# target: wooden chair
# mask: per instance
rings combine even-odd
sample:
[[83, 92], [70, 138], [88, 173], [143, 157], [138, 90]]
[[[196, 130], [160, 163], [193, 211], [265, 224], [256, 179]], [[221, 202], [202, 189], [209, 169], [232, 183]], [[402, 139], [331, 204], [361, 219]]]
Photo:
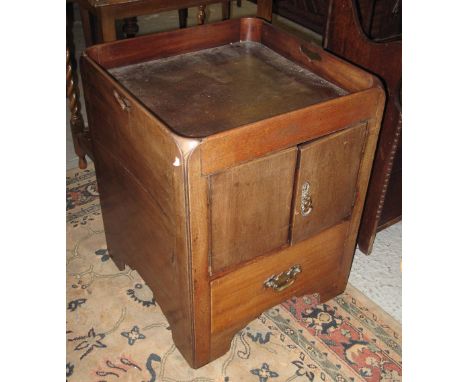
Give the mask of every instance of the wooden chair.
[[356, 8], [355, 0], [331, 0], [324, 40], [324, 47], [328, 50], [349, 61], [366, 69], [379, 77], [385, 86], [387, 94], [386, 107], [368, 190], [358, 238], [358, 243], [360, 250], [367, 254], [371, 253], [376, 232], [400, 220], [402, 215], [401, 186], [402, 182], [401, 151], [401, 138], [402, 120], [401, 107], [402, 65], [401, 56], [402, 43], [401, 39], [384, 42], [371, 41], [363, 32], [359, 20]]
[[[379, 39], [391, 36], [401, 35], [401, 0], [357, 0], [356, 4], [358, 9], [361, 22], [361, 27], [365, 34], [372, 39]], [[273, 5], [273, 12], [305, 27], [312, 30], [323, 36], [325, 30], [329, 7], [330, 0], [274, 0]]]
[[[222, 3], [222, 16], [223, 20], [230, 18], [230, 1], [210, 0], [173, 0], [169, 1], [165, 0], [77, 0], [79, 4], [86, 45], [89, 46], [96, 43], [113, 41], [117, 39], [116, 26], [116, 20], [124, 20], [123, 31], [126, 37], [134, 37], [138, 31], [137, 16], [174, 10], [178, 10], [179, 14], [179, 25], [182, 29], [187, 26], [188, 7], [198, 6], [198, 24], [203, 24], [206, 17], [205, 11], [206, 5], [217, 3]], [[260, 0], [258, 3], [258, 9], [257, 16], [271, 22], [271, 7], [272, 0]], [[240, 6], [241, 2], [238, 0], [236, 5]]]

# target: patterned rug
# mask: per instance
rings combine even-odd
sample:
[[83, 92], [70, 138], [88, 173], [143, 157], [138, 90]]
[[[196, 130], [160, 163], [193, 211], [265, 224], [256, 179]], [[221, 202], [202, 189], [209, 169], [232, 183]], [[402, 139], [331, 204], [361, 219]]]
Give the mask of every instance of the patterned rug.
[[212, 381], [227, 382], [248, 381], [255, 382], [324, 381], [381, 381], [392, 382], [401, 381], [401, 326], [350, 284], [343, 294], [321, 305], [318, 295], [309, 295], [292, 299], [265, 312], [236, 335], [232, 342], [230, 351], [222, 357], [198, 370], [191, 370], [173, 343], [169, 326], [151, 292], [137, 272], [127, 267], [124, 271], [119, 271], [109, 257], [106, 247], [94, 170], [91, 165], [88, 170], [72, 170], [67, 173], [67, 355], [66, 375], [68, 382], [95, 382], [130, 381], [205, 382]]

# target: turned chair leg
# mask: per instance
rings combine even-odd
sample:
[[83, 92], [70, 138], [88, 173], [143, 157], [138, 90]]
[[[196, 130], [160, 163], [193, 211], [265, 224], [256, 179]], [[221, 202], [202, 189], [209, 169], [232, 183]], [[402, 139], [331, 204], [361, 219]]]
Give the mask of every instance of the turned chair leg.
[[198, 25], [203, 25], [205, 21], [206, 17], [206, 15], [205, 8], [206, 10], [206, 5], [200, 5], [199, 4], [197, 17], [198, 21]]
[[74, 150], [79, 159], [79, 167], [84, 170], [87, 166], [84, 149], [81, 145], [79, 136], [84, 133], [84, 121], [81, 112], [81, 108], [79, 100], [79, 91], [74, 70], [77, 66], [74, 56], [74, 51], [73, 28], [74, 19], [72, 3], [70, 3], [72, 7], [67, 6], [66, 42], [66, 94], [71, 115], [70, 124], [74, 148]]
[[231, 2], [229, 1], [227, 1], [222, 3], [222, 18], [223, 20], [227, 20], [230, 19], [231, 13]]
[[125, 18], [124, 21], [124, 26], [123, 24], [122, 30], [127, 38], [131, 38], [135, 37], [139, 30], [139, 27], [137, 21], [137, 17], [131, 17], [129, 18]]
[[189, 8], [178, 9], [179, 21], [179, 27], [181, 28], [185, 28], [187, 27], [188, 9]]
[[79, 168], [84, 169], [87, 167], [86, 154], [79, 141], [79, 136], [84, 133], [84, 121], [81, 113], [81, 109], [79, 99], [79, 92], [72, 67], [71, 62], [71, 55], [68, 46], [66, 48], [66, 93], [71, 114], [70, 123], [73, 142], [75, 152], [79, 159]]

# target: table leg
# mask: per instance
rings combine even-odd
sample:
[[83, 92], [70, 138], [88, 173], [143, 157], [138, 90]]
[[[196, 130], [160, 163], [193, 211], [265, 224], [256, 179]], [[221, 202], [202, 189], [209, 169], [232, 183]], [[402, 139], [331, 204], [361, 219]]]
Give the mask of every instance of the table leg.
[[270, 22], [272, 21], [272, 0], [257, 0], [257, 17], [262, 18]]
[[115, 19], [113, 16], [104, 12], [99, 12], [98, 17], [99, 31], [100, 37], [100, 42], [106, 42], [115, 41], [117, 38], [116, 34]]
[[181, 28], [185, 28], [187, 27], [188, 9], [189, 8], [178, 9], [179, 19], [179, 27]]
[[229, 1], [227, 1], [222, 3], [222, 18], [223, 20], [227, 20], [230, 19], [231, 9], [231, 2]]
[[79, 8], [80, 10], [80, 14], [83, 31], [85, 40], [85, 43], [86, 47], [93, 45], [93, 35], [91, 22], [90, 18], [90, 14], [88, 10], [80, 6]]
[[74, 147], [75, 152], [79, 159], [79, 168], [84, 170], [87, 166], [85, 152], [79, 141], [79, 135], [84, 133], [84, 121], [81, 113], [81, 109], [79, 99], [79, 92], [78, 87], [75, 81], [74, 74], [71, 63], [71, 57], [69, 49], [67, 45], [66, 50], [66, 93], [71, 114], [70, 123]]
[[125, 18], [124, 20], [124, 24], [122, 29], [126, 37], [126, 38], [130, 38], [135, 37], [139, 30], [139, 27], [137, 21], [137, 17], [131, 17], [129, 18]]
[[205, 21], [206, 15], [205, 11], [206, 7], [206, 5], [200, 5], [199, 4], [197, 17], [198, 21], [198, 25], [203, 25]]

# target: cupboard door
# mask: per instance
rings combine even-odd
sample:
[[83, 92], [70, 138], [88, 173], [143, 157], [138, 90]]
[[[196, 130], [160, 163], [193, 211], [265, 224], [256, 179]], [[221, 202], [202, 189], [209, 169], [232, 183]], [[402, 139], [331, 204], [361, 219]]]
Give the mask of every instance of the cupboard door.
[[299, 146], [298, 172], [295, 190], [294, 207], [292, 226], [292, 243], [296, 243], [309, 237], [316, 233], [341, 221], [350, 215], [354, 204], [356, 183], [361, 160], [363, 146], [366, 136], [366, 124], [361, 124], [328, 136]]
[[297, 154], [297, 148], [295, 147], [235, 167], [209, 177], [210, 192], [211, 234], [211, 272], [215, 273], [226, 268], [251, 259], [288, 244], [290, 223], [292, 197]]

